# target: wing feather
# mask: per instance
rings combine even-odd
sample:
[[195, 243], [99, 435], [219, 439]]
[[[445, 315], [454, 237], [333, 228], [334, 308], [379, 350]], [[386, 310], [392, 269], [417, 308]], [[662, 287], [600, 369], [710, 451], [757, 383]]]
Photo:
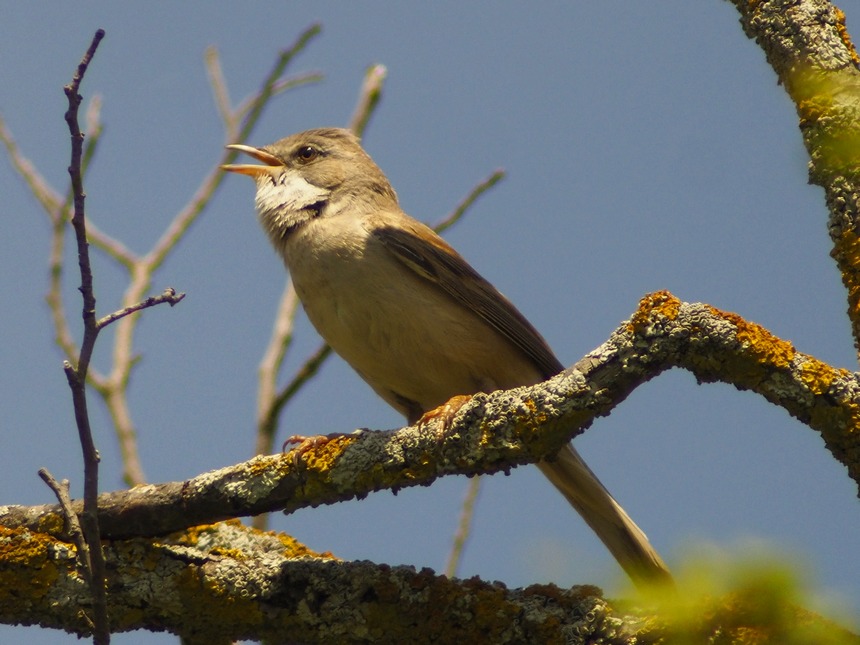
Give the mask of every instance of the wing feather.
[[449, 245], [431, 229], [410, 218], [409, 226], [396, 226], [384, 225], [373, 228], [372, 234], [400, 262], [421, 277], [439, 286], [446, 294], [471, 311], [507, 339], [537, 366], [546, 379], [562, 371], [563, 367], [541, 335], [511, 303], [473, 268]]

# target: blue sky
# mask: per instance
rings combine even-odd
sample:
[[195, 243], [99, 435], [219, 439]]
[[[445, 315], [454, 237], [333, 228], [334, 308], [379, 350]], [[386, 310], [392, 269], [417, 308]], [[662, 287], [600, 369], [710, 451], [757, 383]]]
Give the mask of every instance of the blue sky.
[[[4, 77], [0, 111], [24, 152], [56, 187], [65, 187], [68, 147], [62, 88], [98, 26], [108, 33], [82, 86], [84, 96], [102, 95], [105, 133], [86, 186], [92, 220], [137, 252], [147, 251], [220, 155], [225, 140], [205, 76], [203, 51], [217, 45], [234, 103], [256, 88], [276, 57], [310, 22], [321, 21], [324, 33], [293, 63], [292, 72], [324, 72], [325, 82], [280, 97], [268, 108], [250, 143], [261, 145], [305, 128], [347, 123], [366, 65], [382, 62], [390, 71], [384, 98], [365, 135], [365, 146], [392, 181], [407, 212], [430, 223], [440, 219], [481, 179], [500, 166], [509, 174], [447, 237], [470, 262], [518, 305], [568, 365], [602, 342], [646, 293], [660, 289], [741, 314], [830, 364], [856, 369], [843, 288], [831, 259], [822, 189], [807, 184], [806, 158], [792, 106], [757, 46], [745, 37], [730, 3], [654, 3], [473, 3], [224, 3], [133, 6], [104, 2], [43, 8], [24, 4], [5, 10], [0, 32]], [[856, 487], [812, 431], [756, 396], [722, 384], [697, 385], [690, 374], [674, 370], [645, 385], [575, 442], [594, 470], [672, 564], [697, 556], [775, 551], [796, 562], [821, 604], [860, 616], [860, 562], [855, 554], [860, 521]], [[143, 357], [132, 378], [130, 400], [149, 481], [179, 480], [251, 456], [257, 369], [285, 277], [253, 215], [253, 186], [246, 178], [230, 176], [189, 236], [154, 278], [156, 292], [169, 285], [189, 294], [181, 306], [146, 312], [135, 348]], [[47, 221], [4, 156], [0, 163], [3, 214], [0, 343], [3, 456], [0, 503], [45, 503], [52, 498], [35, 473], [41, 465], [81, 486], [81, 468], [69, 397], [45, 302], [49, 234]], [[535, 582], [594, 583], [619, 593], [625, 583], [610, 556], [533, 467], [485, 480], [473, 535], [460, 572], [517, 586]], [[342, 557], [443, 568], [467, 480], [450, 478], [431, 486], [276, 518], [276, 527]], [[338, 360], [332, 360], [285, 415], [280, 435], [400, 427], [402, 421]], [[121, 487], [118, 452], [104, 412], [94, 404], [93, 423], [103, 458], [102, 489]], [[99, 312], [115, 309], [125, 283], [107, 261], [95, 261]], [[293, 368], [319, 341], [305, 319], [299, 318]], [[176, 642], [165, 635], [129, 634], [115, 643]], [[65, 642], [57, 633], [28, 629], [30, 643]], [[108, 366], [110, 345], [104, 337], [96, 354], [95, 365]], [[842, 3], [854, 34], [860, 2]], [[0, 639], [24, 638], [23, 628], [3, 628]]]

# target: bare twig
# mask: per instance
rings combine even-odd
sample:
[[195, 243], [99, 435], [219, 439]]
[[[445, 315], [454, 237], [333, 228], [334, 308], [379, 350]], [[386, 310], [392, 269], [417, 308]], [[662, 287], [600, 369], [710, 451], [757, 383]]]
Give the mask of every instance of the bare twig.
[[98, 320], [97, 325], [100, 329], [122, 318], [138, 311], [164, 303], [168, 303], [171, 307], [175, 305], [185, 297], [185, 293], [177, 293], [172, 287], [168, 287], [163, 293], [158, 296], [151, 296], [140, 302], [112, 313]]
[[46, 468], [41, 468], [38, 472], [40, 477], [54, 493], [61, 507], [65, 522], [65, 529], [75, 544], [78, 551], [78, 562], [82, 564], [80, 568], [88, 584], [92, 585], [91, 569], [83, 564], [90, 561], [89, 547], [77, 516], [74, 510], [72, 501], [69, 492], [69, 482], [66, 478], [58, 482]]
[[[64, 201], [56, 205], [53, 210], [46, 211], [51, 223], [51, 248], [49, 256], [49, 289], [45, 297], [50, 310], [53, 323], [56, 343], [63, 351], [70, 362], [76, 362], [79, 355], [79, 349], [73, 338], [67, 320], [62, 297], [62, 283], [66, 225], [69, 219], [73, 198], [73, 190], [70, 186]], [[87, 133], [82, 153], [81, 172], [83, 177], [95, 152], [102, 130], [100, 119], [100, 100], [96, 97], [91, 101], [86, 113]], [[101, 384], [105, 378], [91, 367], [87, 372], [87, 378], [90, 384]], [[97, 246], [100, 234], [93, 230], [92, 224], [88, 221], [87, 238]], [[44, 190], [52, 190], [49, 185]]]
[[471, 532], [475, 506], [480, 489], [481, 476], [474, 476], [469, 481], [462, 507], [457, 529], [454, 535], [452, 546], [445, 569], [445, 575], [453, 579], [458, 573], [459, 565]]
[[437, 233], [441, 233], [457, 223], [476, 200], [483, 194], [504, 178], [505, 174], [503, 169], [498, 169], [489, 176], [475, 186], [449, 215], [433, 227]]
[[313, 377], [318, 371], [324, 362], [331, 354], [331, 347], [324, 343], [322, 343], [313, 354], [311, 354], [297, 371], [289, 382], [278, 394], [274, 402], [273, 408], [278, 412], [296, 395], [303, 385]]
[[[320, 82], [325, 78], [321, 72], [308, 72], [294, 76], [282, 79], [274, 83], [271, 89], [270, 98], [289, 90], [302, 86]], [[238, 122], [253, 108], [256, 97], [252, 96], [242, 101], [235, 109], [233, 114], [235, 122]]]
[[256, 99], [251, 102], [251, 106], [244, 118], [238, 133], [238, 140], [243, 141], [247, 138], [260, 117], [264, 108], [274, 93], [274, 89], [286, 68], [293, 58], [306, 47], [310, 40], [321, 33], [322, 27], [318, 22], [309, 27], [302, 33], [292, 46], [282, 52], [269, 74], [266, 78]]
[[61, 196], [54, 190], [43, 176], [38, 172], [30, 161], [21, 152], [2, 118], [0, 118], [0, 139], [7, 151], [8, 156], [14, 168], [27, 184], [31, 192], [46, 212], [56, 212], [61, 206], [63, 201]]
[[84, 460], [84, 507], [81, 520], [89, 550], [89, 560], [83, 565], [89, 569], [91, 590], [93, 597], [93, 641], [98, 645], [110, 643], [110, 632], [106, 594], [106, 572], [104, 558], [101, 548], [97, 509], [98, 501], [98, 466], [100, 458], [94, 443], [90, 427], [86, 399], [86, 375], [99, 329], [95, 316], [95, 301], [86, 230], [83, 183], [81, 167], [83, 156], [83, 136], [78, 123], [78, 111], [81, 101], [78, 91], [87, 68], [104, 34], [100, 28], [95, 34], [90, 46], [80, 63], [71, 83], [64, 88], [70, 106], [65, 116], [71, 136], [71, 160], [69, 171], [72, 186], [74, 207], [72, 223], [76, 236], [83, 303], [84, 336], [77, 367], [66, 361], [63, 367], [72, 393], [76, 421]]
[[220, 62], [220, 57], [217, 48], [213, 46], [209, 46], [205, 51], [204, 58], [205, 64], [217, 110], [225, 125], [231, 125], [232, 114], [231, 103], [225, 77], [224, 77]]
[[[120, 310], [96, 322], [96, 331], [107, 324], [115, 323], [113, 362], [109, 373], [103, 374], [89, 365], [88, 349], [77, 344], [73, 337], [62, 297], [65, 233], [75, 191], [71, 188], [66, 199], [48, 183], [21, 152], [4, 123], [0, 118], [0, 138], [15, 169], [22, 177], [48, 216], [52, 228], [50, 258], [50, 286], [46, 297], [52, 317], [56, 341], [71, 365], [83, 364], [86, 381], [102, 398], [113, 422], [123, 460], [125, 481], [130, 485], [143, 483], [145, 478], [138, 454], [136, 432], [127, 402], [127, 388], [131, 371], [136, 363], [133, 341], [137, 317], [128, 315], [162, 301], [169, 302], [173, 298], [147, 298], [153, 274], [209, 203], [224, 174], [217, 168], [226, 158], [219, 160], [186, 205], [173, 219], [159, 240], [145, 256], [136, 254], [119, 241], [97, 228], [91, 218], [87, 218], [85, 235], [91, 245], [104, 253], [127, 271], [130, 279], [122, 299]], [[231, 111], [229, 104], [229, 93], [214, 49], [207, 52], [207, 67], [218, 107], [225, 122], [226, 138], [234, 142], [240, 131], [247, 135], [256, 124], [267, 100], [288, 89], [321, 79], [318, 73], [303, 74], [288, 78], [283, 77], [284, 69], [320, 30], [319, 25], [313, 25], [302, 33], [293, 45], [281, 53], [274, 67], [263, 82], [260, 90]], [[99, 116], [102, 103], [97, 95], [90, 103], [86, 114], [87, 134], [80, 157], [80, 173], [83, 177], [96, 149], [102, 130]], [[94, 301], [87, 308], [94, 318]]]
[[292, 341], [293, 321], [298, 302], [298, 298], [292, 282], [288, 280], [276, 315], [271, 338], [258, 369], [258, 379], [257, 442], [254, 454], [268, 454], [272, 451], [280, 407], [275, 407], [278, 396], [276, 382], [288, 348]]
[[383, 65], [377, 64], [371, 66], [366, 72], [363, 84], [359, 94], [359, 99], [348, 127], [358, 136], [362, 136], [371, 117], [382, 95], [382, 87], [387, 76], [387, 68]]

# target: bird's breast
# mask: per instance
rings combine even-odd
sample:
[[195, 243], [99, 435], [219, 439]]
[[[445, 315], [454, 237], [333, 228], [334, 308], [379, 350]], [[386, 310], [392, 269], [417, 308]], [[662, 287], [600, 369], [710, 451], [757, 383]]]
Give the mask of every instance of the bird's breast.
[[540, 378], [532, 364], [521, 356], [502, 336], [467, 308], [456, 302], [434, 283], [410, 270], [360, 226], [333, 226], [323, 218], [305, 225], [289, 242], [285, 251], [287, 265], [307, 315], [321, 336], [391, 405], [404, 412], [398, 401], [404, 399], [415, 402], [423, 411], [440, 405], [453, 396], [537, 382]]

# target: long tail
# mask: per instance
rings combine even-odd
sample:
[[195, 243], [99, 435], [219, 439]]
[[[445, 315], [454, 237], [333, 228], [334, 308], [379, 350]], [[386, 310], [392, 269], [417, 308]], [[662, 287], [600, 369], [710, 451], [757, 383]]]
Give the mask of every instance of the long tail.
[[552, 462], [541, 462], [537, 464], [543, 473], [564, 496], [593, 530], [637, 586], [646, 587], [661, 583], [672, 584], [672, 577], [667, 567], [642, 531], [614, 499], [572, 446], [568, 444]]

